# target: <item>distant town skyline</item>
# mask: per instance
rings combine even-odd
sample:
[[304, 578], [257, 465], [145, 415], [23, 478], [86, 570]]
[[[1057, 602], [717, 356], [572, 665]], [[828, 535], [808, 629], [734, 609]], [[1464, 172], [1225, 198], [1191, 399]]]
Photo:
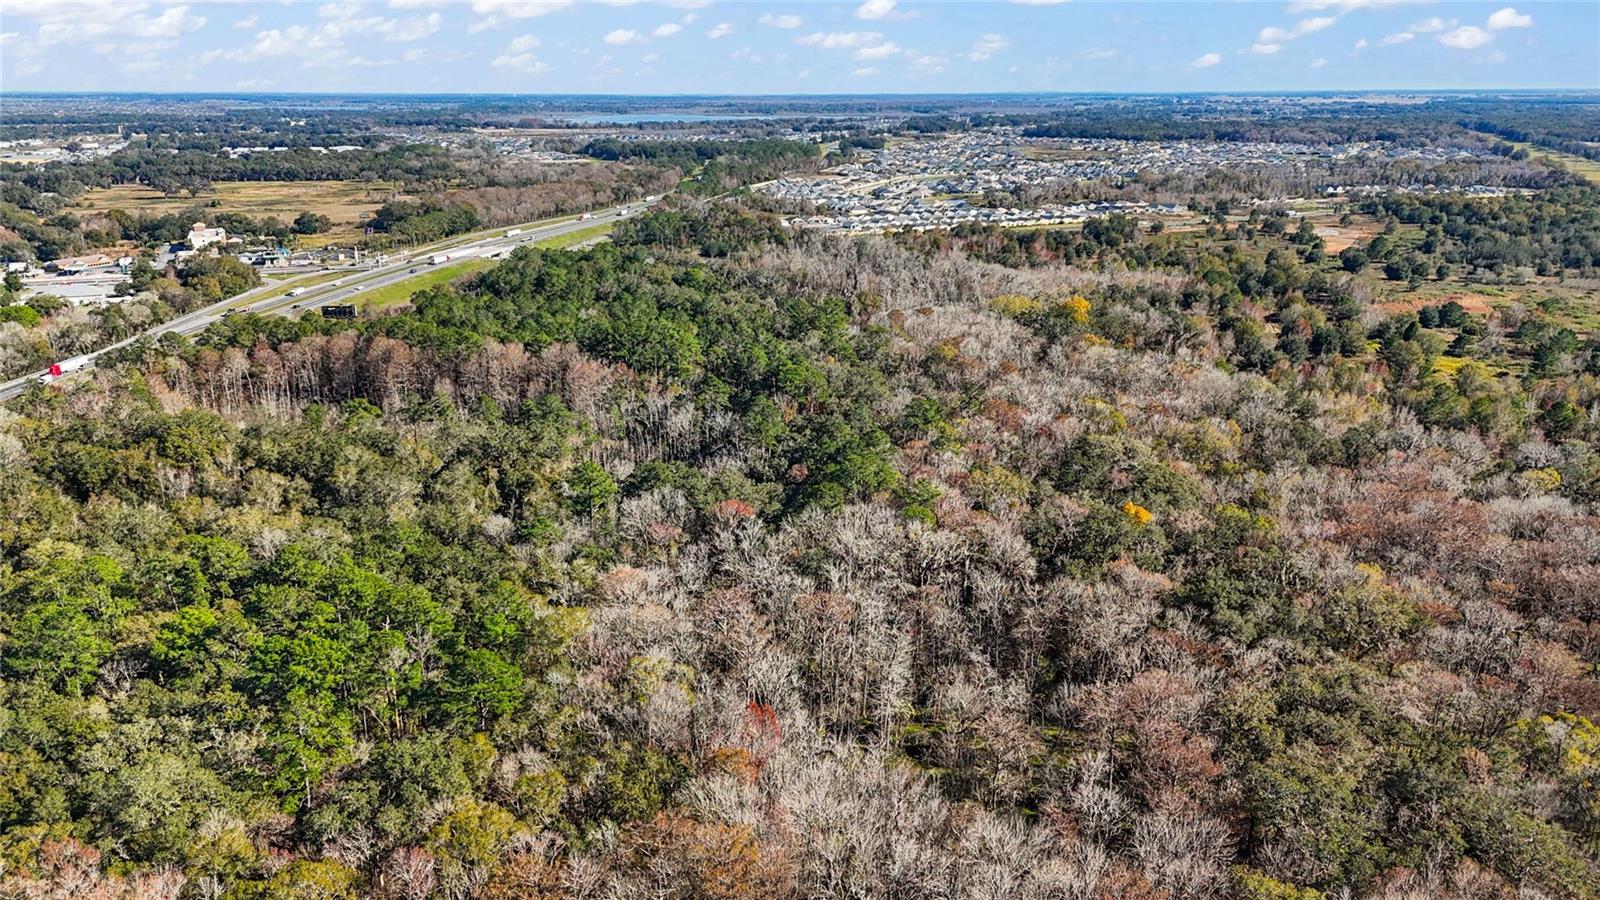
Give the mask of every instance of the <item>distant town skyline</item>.
[[453, 92], [666, 94], [762, 94], [1053, 91], [1069, 92], [1280, 91], [1532, 88], [1600, 89], [1600, 3], [1424, 3], [1389, 0], [1294, 0], [1282, 3], [1091, 3], [1030, 0], [1002, 3], [923, 3], [876, 0], [848, 3], [754, 3], [498, 0], [289, 3], [150, 3], [113, 0], [0, 0], [0, 91]]

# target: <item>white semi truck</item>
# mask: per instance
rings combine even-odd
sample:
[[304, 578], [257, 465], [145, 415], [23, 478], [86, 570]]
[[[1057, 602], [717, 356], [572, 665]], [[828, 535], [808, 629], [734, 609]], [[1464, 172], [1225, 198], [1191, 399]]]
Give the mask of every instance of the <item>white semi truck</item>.
[[81, 355], [53, 364], [43, 373], [38, 378], [39, 383], [46, 384], [54, 381], [66, 375], [86, 368], [92, 361], [92, 357], [85, 355]]

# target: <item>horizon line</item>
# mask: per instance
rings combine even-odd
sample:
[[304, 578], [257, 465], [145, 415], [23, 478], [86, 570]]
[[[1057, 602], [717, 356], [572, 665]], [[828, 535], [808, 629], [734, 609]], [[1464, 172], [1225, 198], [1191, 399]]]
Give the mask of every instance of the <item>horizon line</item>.
[[686, 93], [519, 92], [501, 91], [302, 91], [288, 90], [178, 91], [91, 89], [72, 90], [54, 89], [0, 90], [0, 97], [35, 96], [265, 97], [282, 96], [321, 97], [549, 97], [664, 99], [687, 99], [902, 98], [961, 97], [1139, 96], [1321, 96], [1351, 94], [1408, 94], [1461, 95], [1507, 93], [1547, 93], [1600, 94], [1600, 87], [1538, 86], [1534, 87], [1418, 87], [1301, 89], [1157, 90], [1132, 91], [1096, 90], [983, 91], [742, 93], [734, 92]]

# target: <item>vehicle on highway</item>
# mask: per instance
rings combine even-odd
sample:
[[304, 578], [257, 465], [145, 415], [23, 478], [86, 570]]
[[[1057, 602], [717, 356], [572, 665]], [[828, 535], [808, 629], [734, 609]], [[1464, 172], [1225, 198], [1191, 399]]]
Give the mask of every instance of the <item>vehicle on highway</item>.
[[86, 355], [79, 355], [51, 365], [45, 372], [38, 376], [38, 383], [47, 384], [64, 376], [87, 367], [93, 358]]
[[410, 274], [414, 274], [418, 272], [418, 268], [411, 268], [409, 271]]
[[296, 288], [287, 291], [285, 296], [290, 297], [299, 296], [305, 292], [306, 288], [302, 287]]

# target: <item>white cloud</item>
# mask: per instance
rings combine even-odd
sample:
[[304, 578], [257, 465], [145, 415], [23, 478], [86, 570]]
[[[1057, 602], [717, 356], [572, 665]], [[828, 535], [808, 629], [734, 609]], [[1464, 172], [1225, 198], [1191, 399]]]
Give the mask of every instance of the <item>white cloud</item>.
[[682, 26], [677, 23], [670, 22], [664, 23], [653, 30], [652, 34], [656, 37], [660, 38], [669, 37], [676, 34], [682, 30]]
[[1298, 22], [1290, 29], [1273, 26], [1265, 27], [1259, 32], [1258, 41], [1265, 43], [1281, 43], [1301, 37], [1327, 28], [1338, 22], [1335, 16], [1324, 16], [1304, 19]]
[[706, 32], [706, 36], [713, 40], [722, 38], [732, 33], [734, 29], [730, 22], [721, 22]]
[[1270, 43], [1254, 43], [1251, 48], [1252, 53], [1258, 55], [1273, 55], [1279, 52], [1282, 48], [1282, 44]]
[[336, 58], [325, 61], [318, 60], [307, 65], [320, 65], [339, 66], [347, 68], [355, 68], [359, 67], [368, 68], [384, 67], [398, 64], [399, 60], [394, 58], [373, 59], [359, 55], [352, 57], [340, 59]]
[[572, 6], [575, 0], [471, 0], [471, 11], [481, 17], [469, 27], [469, 33], [475, 33], [498, 26], [504, 19], [521, 19], [538, 17], [562, 11]]
[[1493, 41], [1495, 36], [1492, 32], [1473, 26], [1463, 26], [1439, 35], [1437, 39], [1440, 43], [1458, 49], [1475, 49]]
[[934, 74], [943, 72], [948, 60], [944, 57], [907, 50], [910, 68], [916, 71]]
[[437, 11], [421, 17], [399, 18], [360, 15], [367, 7], [357, 4], [329, 4], [319, 7], [318, 14], [327, 21], [314, 25], [298, 25], [258, 31], [253, 42], [243, 48], [207, 50], [196, 57], [199, 61], [210, 62], [219, 59], [241, 62], [288, 56], [315, 57], [314, 63], [331, 67], [365, 65], [390, 64], [398, 60], [374, 61], [361, 56], [346, 58], [342, 56], [348, 41], [365, 41], [373, 39], [396, 43], [409, 43], [427, 39], [442, 27], [442, 16]]
[[1105, 60], [1115, 58], [1118, 54], [1117, 49], [1103, 48], [1092, 48], [1084, 53], [1084, 58], [1088, 60]]
[[167, 8], [161, 15], [151, 19], [135, 16], [129, 23], [129, 27], [121, 33], [137, 37], [151, 38], [162, 37], [175, 37], [183, 33], [195, 31], [202, 27], [207, 20], [202, 16], [189, 16], [189, 6], [181, 5]]
[[872, 60], [880, 60], [888, 58], [899, 52], [900, 48], [893, 41], [886, 41], [881, 43], [862, 47], [853, 54], [854, 59], [863, 61]]
[[618, 28], [604, 35], [603, 42], [609, 45], [624, 45], [641, 41], [642, 37], [635, 30]]
[[232, 26], [236, 29], [247, 30], [256, 28], [259, 23], [259, 16], [255, 15], [235, 21]]
[[303, 26], [291, 26], [286, 29], [271, 29], [258, 32], [253, 43], [243, 51], [246, 59], [270, 58], [332, 49], [343, 45], [328, 42], [325, 36]]
[[1327, 58], [1319, 58], [1312, 60], [1309, 66], [1313, 69], [1320, 69], [1325, 67], [1328, 63]]
[[969, 61], [978, 62], [988, 60], [995, 54], [1010, 47], [1010, 43], [1003, 35], [988, 32], [975, 41], [967, 55]]
[[641, 58], [641, 62], [645, 64], [649, 64], [657, 62], [659, 59], [659, 53], [653, 52], [648, 54], [647, 54]]
[[1391, 46], [1412, 41], [1416, 36], [1412, 33], [1408, 31], [1388, 35], [1380, 39], [1380, 45]]
[[406, 50], [402, 55], [402, 60], [407, 63], [425, 63], [448, 64], [459, 62], [472, 56], [472, 53], [458, 50], [423, 47], [417, 47]]
[[730, 54], [730, 59], [747, 62], [753, 64], [759, 64], [763, 62], [763, 58], [761, 54], [756, 53], [749, 47], [742, 47]]
[[382, 19], [370, 26], [386, 40], [396, 42], [413, 42], [430, 36], [438, 31], [442, 24], [442, 16], [436, 11], [425, 17], [400, 20]]
[[531, 51], [541, 46], [541, 41], [536, 35], [524, 34], [513, 39], [506, 45], [505, 52], [493, 59], [491, 65], [496, 68], [526, 74], [535, 74], [549, 70], [549, 65], [536, 57]]
[[1457, 20], [1453, 19], [1447, 20], [1437, 16], [1433, 16], [1410, 25], [1406, 30], [1410, 32], [1425, 34], [1441, 31], [1457, 26]]
[[29, 19], [39, 24], [35, 38], [38, 44], [46, 46], [61, 43], [85, 43], [110, 36], [120, 38], [171, 38], [200, 29], [208, 21], [204, 16], [190, 15], [189, 5], [169, 6], [157, 16], [146, 15], [148, 4], [133, 2], [125, 3], [112, 0], [84, 0], [80, 3], [61, 0], [35, 0], [27, 3], [9, 2], [0, 5], [9, 25], [16, 19]]
[[1453, 48], [1465, 50], [1477, 49], [1494, 41], [1498, 32], [1508, 29], [1532, 27], [1533, 23], [1533, 16], [1519, 13], [1511, 6], [1494, 11], [1487, 19], [1484, 27], [1463, 26], [1441, 33], [1436, 37], [1439, 42]]
[[846, 48], [851, 49], [864, 47], [876, 43], [883, 37], [880, 32], [817, 32], [796, 38], [796, 43], [828, 49]]
[[1191, 61], [1190, 66], [1196, 68], [1209, 68], [1218, 65], [1222, 60], [1221, 54], [1214, 52], [1209, 52], [1197, 57]]
[[1500, 64], [1508, 61], [1508, 57], [1501, 49], [1496, 49], [1486, 56], [1484, 61], [1491, 64]]
[[538, 59], [533, 53], [508, 54], [497, 56], [491, 63], [494, 68], [506, 70], [522, 74], [536, 74], [549, 71], [550, 67], [547, 63]]
[[874, 76], [878, 74], [878, 68], [868, 66], [855, 69], [851, 72], [851, 76], [855, 78], [862, 78]]
[[1365, 9], [1379, 9], [1419, 3], [1429, 2], [1429, 0], [1295, 0], [1289, 4], [1288, 11], [1292, 14], [1311, 11], [1333, 10], [1344, 13]]
[[896, 4], [896, 0], [865, 0], [857, 9], [855, 13], [856, 17], [865, 20], [877, 20], [889, 17], [894, 11]]
[[770, 13], [765, 13], [758, 20], [759, 24], [780, 29], [791, 29], [798, 28], [802, 23], [801, 16], [790, 14], [775, 15]]
[[1358, 39], [1354, 46], [1354, 50], [1358, 51], [1368, 47], [1368, 42], [1365, 37]]
[[1532, 15], [1520, 14], [1514, 8], [1508, 7], [1496, 11], [1489, 16], [1486, 25], [1489, 30], [1496, 31], [1512, 28], [1526, 28], [1534, 25]]
[[473, 0], [471, 7], [472, 11], [480, 15], [501, 15], [511, 18], [533, 18], [561, 11], [573, 6], [573, 0]]

